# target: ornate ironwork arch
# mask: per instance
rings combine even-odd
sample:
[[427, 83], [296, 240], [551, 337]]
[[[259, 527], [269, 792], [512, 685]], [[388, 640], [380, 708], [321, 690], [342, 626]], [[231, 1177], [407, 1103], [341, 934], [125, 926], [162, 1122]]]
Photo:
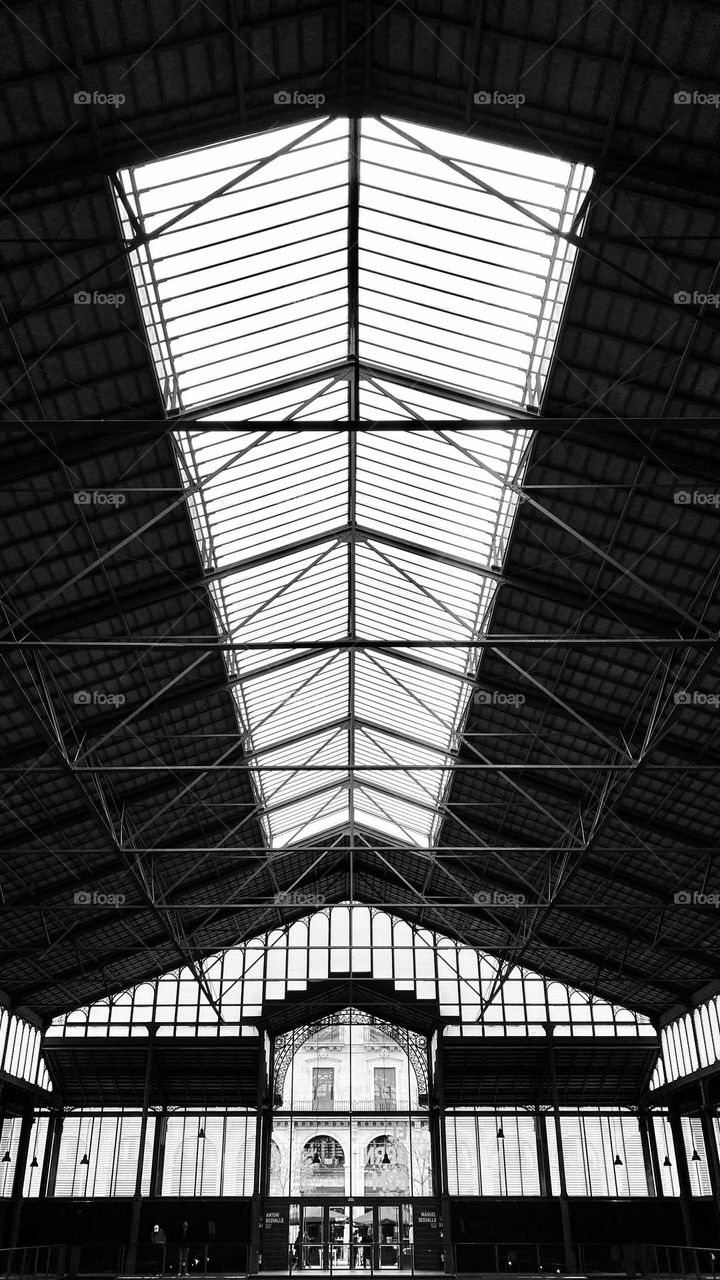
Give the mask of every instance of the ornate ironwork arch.
[[427, 1042], [424, 1036], [359, 1010], [349, 1008], [329, 1014], [311, 1023], [279, 1035], [275, 1039], [274, 1093], [282, 1098], [287, 1074], [292, 1057], [310, 1039], [324, 1027], [343, 1025], [368, 1025], [376, 1028], [398, 1044], [402, 1051], [407, 1053], [416, 1076], [419, 1094], [428, 1096]]

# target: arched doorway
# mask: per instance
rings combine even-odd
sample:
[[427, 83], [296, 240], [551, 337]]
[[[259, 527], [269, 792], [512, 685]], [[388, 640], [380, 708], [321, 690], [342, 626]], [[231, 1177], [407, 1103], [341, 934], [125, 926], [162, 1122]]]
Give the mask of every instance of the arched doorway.
[[[279, 1034], [274, 1043], [272, 1134], [268, 1146], [269, 1173], [265, 1220], [273, 1237], [286, 1222], [290, 1269], [315, 1271], [415, 1269], [413, 1219], [430, 1210], [436, 1223], [440, 1212], [433, 1198], [434, 1178], [430, 1124], [428, 1043], [425, 1036], [350, 1006], [313, 1022]], [[287, 1170], [287, 1198], [280, 1204], [278, 1169]], [[262, 1257], [280, 1257], [267, 1237]]]

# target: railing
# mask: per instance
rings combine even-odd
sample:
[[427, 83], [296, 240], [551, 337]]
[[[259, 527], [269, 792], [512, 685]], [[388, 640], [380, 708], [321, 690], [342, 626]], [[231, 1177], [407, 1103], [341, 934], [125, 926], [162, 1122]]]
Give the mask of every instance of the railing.
[[[142, 1243], [137, 1246], [132, 1267], [130, 1245], [113, 1243], [68, 1244], [29, 1246], [0, 1250], [0, 1277], [4, 1280], [24, 1276], [69, 1278], [134, 1275], [139, 1276], [177, 1276], [180, 1270], [179, 1249], [177, 1245], [156, 1246]], [[250, 1258], [250, 1244], [245, 1242], [211, 1242], [207, 1244], [190, 1244], [187, 1268], [190, 1276], [217, 1274], [247, 1277]]]
[[68, 1245], [42, 1245], [0, 1250], [0, 1276], [27, 1275], [52, 1277], [65, 1274]]
[[[187, 1270], [189, 1276], [228, 1274], [235, 1276], [247, 1276], [250, 1259], [250, 1242], [234, 1242], [212, 1241], [205, 1243], [190, 1243], [188, 1247]], [[177, 1276], [182, 1269], [178, 1244], [157, 1245], [141, 1244], [137, 1246], [134, 1266], [131, 1271], [127, 1266], [129, 1249], [124, 1249], [124, 1274], [151, 1276]], [[80, 1270], [79, 1275], [91, 1273]]]
[[427, 1107], [420, 1107], [416, 1098], [412, 1101], [405, 1097], [398, 1097], [391, 1100], [376, 1101], [372, 1100], [357, 1100], [335, 1098], [307, 1099], [293, 1102], [292, 1104], [283, 1102], [275, 1107], [275, 1112], [294, 1112], [328, 1114], [339, 1112], [355, 1112], [384, 1114], [395, 1112], [407, 1114], [411, 1112], [422, 1111], [427, 1112]]
[[[678, 1277], [720, 1280], [720, 1246], [695, 1248], [680, 1245], [591, 1243], [574, 1245], [576, 1267], [569, 1272], [562, 1243], [492, 1242], [467, 1242], [444, 1246], [444, 1270], [459, 1275], [521, 1275], [541, 1278], [554, 1275], [629, 1280], [641, 1277], [656, 1280]], [[130, 1252], [127, 1244], [63, 1244], [0, 1249], [0, 1280], [11, 1280], [15, 1277], [68, 1278], [115, 1276], [177, 1276], [180, 1269], [178, 1246], [137, 1245], [133, 1270], [129, 1270]], [[328, 1241], [306, 1246], [307, 1257], [292, 1258], [292, 1276], [299, 1280], [298, 1272], [347, 1273], [351, 1270], [371, 1279], [379, 1272], [404, 1271], [418, 1275], [443, 1271], [436, 1259], [405, 1240], [361, 1246]], [[246, 1242], [214, 1242], [189, 1246], [188, 1275], [227, 1275], [249, 1277], [250, 1243]], [[290, 1257], [287, 1266], [276, 1269], [290, 1273]]]
[[369, 1280], [389, 1272], [405, 1272], [412, 1276], [424, 1273], [431, 1273], [438, 1276], [443, 1270], [440, 1252], [417, 1249], [407, 1239], [391, 1241], [356, 1243], [341, 1243], [333, 1241], [318, 1241], [302, 1246], [301, 1251], [291, 1250], [290, 1260], [292, 1280], [305, 1280], [315, 1272], [323, 1276], [346, 1277], [351, 1273]]
[[[573, 1276], [638, 1277], [708, 1277], [712, 1280], [720, 1274], [720, 1246], [696, 1248], [686, 1246], [637, 1243], [616, 1244], [604, 1243], [574, 1244], [576, 1267], [572, 1272]], [[465, 1242], [446, 1247], [451, 1270], [457, 1274], [515, 1274], [539, 1276], [569, 1274], [563, 1243], [501, 1243]]]

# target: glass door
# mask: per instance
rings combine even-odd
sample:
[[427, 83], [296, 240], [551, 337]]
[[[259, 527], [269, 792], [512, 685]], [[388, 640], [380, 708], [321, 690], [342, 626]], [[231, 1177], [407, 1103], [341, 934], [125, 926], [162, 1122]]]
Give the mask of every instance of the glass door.
[[412, 1270], [412, 1207], [408, 1204], [375, 1203], [355, 1207], [352, 1224], [353, 1262], [354, 1269], [377, 1270]]
[[329, 1262], [331, 1271], [352, 1269], [353, 1263], [351, 1241], [351, 1211], [349, 1206], [340, 1205], [328, 1207], [327, 1235], [329, 1242]]
[[354, 1264], [351, 1212], [350, 1206], [312, 1203], [301, 1203], [292, 1207], [299, 1222], [293, 1249], [293, 1266], [299, 1270], [322, 1271], [351, 1270]]
[[376, 1238], [378, 1242], [377, 1257], [379, 1270], [400, 1269], [400, 1206], [380, 1204], [375, 1207], [377, 1223], [376, 1230]]
[[412, 1208], [410, 1204], [367, 1203], [363, 1205], [310, 1203], [300, 1202], [290, 1206], [291, 1238], [290, 1250], [293, 1270], [329, 1272], [342, 1271], [365, 1271], [372, 1274], [379, 1270], [413, 1270]]
[[375, 1208], [371, 1205], [356, 1205], [353, 1210], [351, 1239], [352, 1251], [352, 1266], [355, 1271], [363, 1270], [372, 1273], [376, 1268], [376, 1261], [374, 1256], [376, 1219]]
[[327, 1270], [327, 1255], [326, 1207], [318, 1204], [300, 1204], [298, 1264], [300, 1270]]

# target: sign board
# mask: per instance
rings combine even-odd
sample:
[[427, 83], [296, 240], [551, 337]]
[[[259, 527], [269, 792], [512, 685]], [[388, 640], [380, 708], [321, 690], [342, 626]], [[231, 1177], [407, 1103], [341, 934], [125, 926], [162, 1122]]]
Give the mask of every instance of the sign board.
[[421, 1206], [416, 1203], [413, 1210], [414, 1264], [416, 1271], [438, 1272], [442, 1270], [442, 1243], [438, 1212], [435, 1206]]
[[266, 1208], [262, 1218], [263, 1230], [261, 1247], [262, 1251], [262, 1271], [273, 1271], [288, 1272], [288, 1251], [289, 1245], [288, 1232], [289, 1214], [287, 1204], [271, 1208]]

